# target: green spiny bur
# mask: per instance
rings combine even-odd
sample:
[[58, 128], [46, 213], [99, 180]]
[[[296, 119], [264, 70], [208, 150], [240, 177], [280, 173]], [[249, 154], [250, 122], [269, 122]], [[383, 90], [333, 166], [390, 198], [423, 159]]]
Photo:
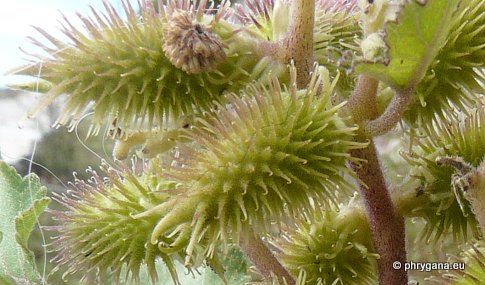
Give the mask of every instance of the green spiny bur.
[[417, 88], [418, 99], [411, 105], [405, 116], [406, 121], [414, 125], [419, 124], [427, 125], [433, 121], [442, 118], [446, 113], [450, 113], [454, 107], [466, 113], [474, 105], [476, 95], [484, 92], [485, 76], [479, 69], [485, 67], [485, 0], [462, 0], [451, 21], [451, 28], [444, 45], [439, 51], [436, 57], [430, 65], [422, 81]]
[[[158, 279], [155, 262], [160, 258], [166, 266], [175, 285], [179, 283], [172, 258], [179, 253], [183, 256], [183, 250], [174, 247], [170, 253], [161, 252], [157, 245], [149, 242], [152, 229], [160, 217], [147, 216], [142, 220], [136, 220], [132, 216], [161, 204], [171, 196], [167, 190], [173, 188], [174, 184], [158, 177], [145, 168], [141, 174], [139, 169], [121, 171], [117, 171], [111, 168], [104, 169], [109, 178], [108, 183], [93, 171], [91, 181], [75, 180], [73, 191], [56, 198], [67, 209], [63, 211], [53, 211], [54, 218], [62, 225], [54, 229], [60, 234], [53, 245], [58, 253], [54, 259], [58, 264], [56, 270], [65, 267], [65, 275], [82, 272], [85, 282], [103, 281], [107, 273], [110, 273], [113, 283], [118, 285], [124, 267], [126, 267], [125, 274], [130, 274], [133, 282], [138, 283], [141, 265], [146, 264], [151, 281], [154, 282]], [[159, 242], [170, 244], [177, 241], [163, 236]]]
[[[90, 103], [94, 103], [92, 120], [96, 133], [102, 123], [115, 119], [122, 128], [133, 126], [141, 127], [161, 125], [171, 118], [211, 108], [214, 101], [220, 101], [222, 93], [232, 90], [236, 91], [249, 81], [258, 79], [265, 74], [253, 74], [260, 59], [256, 53], [255, 41], [248, 35], [242, 36], [235, 32], [239, 26], [227, 20], [226, 8], [222, 7], [215, 15], [205, 11], [205, 7], [199, 6], [180, 8], [181, 1], [176, 1], [167, 6], [167, 11], [171, 9], [187, 14], [187, 23], [193, 36], [187, 36], [187, 30], [175, 25], [170, 29], [168, 22], [175, 19], [175, 13], [157, 14], [149, 4], [140, 6], [140, 17], [128, 3], [123, 6], [128, 20], [123, 20], [111, 5], [106, 4], [106, 15], [99, 14], [93, 10], [93, 18], [79, 16], [88, 31], [82, 32], [73, 27], [66, 18], [62, 32], [70, 39], [71, 43], [62, 42], [38, 27], [37, 29], [54, 47], [44, 45], [38, 40], [33, 41], [49, 53], [48, 57], [38, 58], [41, 62], [21, 70], [16, 74], [40, 75], [42, 79], [50, 82], [52, 86], [29, 116], [33, 116], [41, 109], [63, 94], [68, 94], [68, 98], [57, 124], [65, 124], [70, 121], [74, 124], [81, 116]], [[206, 70], [199, 66], [196, 72], [175, 66], [193, 66], [194, 60], [200, 57], [195, 51], [207, 52], [199, 45], [204, 42], [195, 36], [200, 32], [212, 37], [211, 45], [217, 41], [225, 54], [221, 57], [217, 57], [217, 63]], [[178, 45], [168, 45], [165, 38], [191, 42], [181, 46], [192, 46], [194, 53], [191, 59], [189, 50], [183, 53], [184, 57], [177, 58], [177, 50], [173, 55], [170, 49]], [[171, 54], [176, 58], [170, 58], [166, 56]], [[178, 31], [182, 35], [172, 35]], [[279, 72], [273, 69], [273, 75]], [[267, 61], [264, 65], [273, 63]]]
[[[186, 236], [191, 239], [188, 246], [186, 264], [190, 263], [191, 252], [201, 239], [209, 242], [206, 254], [211, 258], [216, 244], [222, 242], [224, 249], [230, 240], [238, 241], [241, 233], [249, 233], [249, 225], [259, 232], [266, 232], [273, 224], [280, 225], [297, 214], [303, 214], [312, 208], [309, 197], [318, 205], [327, 205], [336, 202], [336, 192], [346, 193], [347, 185], [341, 174], [346, 171], [345, 163], [350, 157], [349, 150], [366, 146], [353, 141], [354, 127], [347, 127], [337, 113], [342, 104], [333, 107], [329, 100], [334, 86], [328, 82], [328, 70], [316, 69], [307, 90], [297, 90], [295, 86], [296, 72], [292, 67], [290, 85], [283, 90], [275, 77], [266, 88], [263, 84], [250, 85], [242, 96], [231, 95], [229, 107], [220, 105], [215, 113], [199, 121], [201, 126], [188, 133], [196, 144], [194, 148], [181, 147], [179, 157], [171, 165], [167, 175], [180, 184], [180, 192], [176, 198], [146, 213], [157, 212], [164, 213], [170, 208], [170, 213], [161, 219], [152, 234], [152, 243], [157, 243], [160, 237], [169, 233], [182, 224], [190, 225], [194, 230]], [[138, 219], [146, 215], [140, 214]]]
[[357, 201], [353, 198], [350, 203], [339, 209], [332, 208], [327, 211], [316, 210], [314, 215], [306, 221], [300, 221], [295, 228], [289, 229], [285, 238], [275, 240], [274, 244], [282, 250], [278, 257], [295, 276], [304, 275], [305, 284], [328, 284], [353, 285], [376, 284], [377, 278], [375, 272], [377, 264], [378, 255], [373, 252], [372, 242], [369, 224], [362, 208], [356, 205]]
[[[445, 121], [441, 121], [433, 127], [428, 129], [426, 137], [419, 140], [413, 147], [413, 152], [404, 156], [412, 166], [410, 177], [402, 186], [409, 191], [420, 190], [419, 199], [420, 203], [415, 203], [412, 209], [403, 215], [422, 217], [428, 221], [424, 231], [427, 240], [437, 240], [450, 230], [456, 239], [466, 239], [470, 230], [476, 238], [479, 234], [476, 220], [468, 202], [461, 197], [463, 193], [454, 190], [452, 181], [455, 170], [450, 167], [439, 166], [435, 160], [440, 156], [459, 157], [475, 168], [480, 164], [485, 153], [485, 130], [483, 126], [485, 122], [485, 117], [482, 104], [477, 101], [478, 107], [474, 112], [462, 122], [454, 117]], [[462, 210], [456, 198], [461, 198], [464, 202]]]
[[481, 239], [472, 242], [463, 246], [463, 250], [459, 256], [452, 257], [447, 261], [450, 263], [460, 267], [454, 270], [445, 270], [444, 272], [440, 272], [442, 276], [432, 276], [429, 280], [435, 281], [435, 284], [452, 285], [480, 285], [485, 283], [485, 265], [483, 261], [485, 258], [485, 252], [484, 241]]

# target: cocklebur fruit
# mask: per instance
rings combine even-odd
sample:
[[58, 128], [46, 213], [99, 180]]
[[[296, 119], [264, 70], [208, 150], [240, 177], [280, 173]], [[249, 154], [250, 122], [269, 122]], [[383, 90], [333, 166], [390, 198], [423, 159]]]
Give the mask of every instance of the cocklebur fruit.
[[[485, 230], [485, 209], [483, 205], [485, 190], [485, 163], [482, 161], [478, 167], [474, 167], [469, 164], [460, 157], [438, 157], [436, 161], [437, 164], [444, 167], [451, 167], [455, 169], [455, 173], [452, 180], [452, 186], [456, 193], [460, 190], [460, 197], [462, 196], [469, 202], [471, 210], [472, 210], [483, 233]], [[457, 199], [461, 206], [463, 209], [463, 203], [461, 199]]]
[[[349, 151], [367, 145], [353, 141], [354, 127], [348, 127], [338, 113], [343, 104], [333, 106], [330, 101], [335, 81], [331, 85], [328, 80], [328, 72], [323, 68], [315, 69], [308, 89], [296, 90], [296, 69], [290, 68], [291, 84], [283, 89], [276, 77], [266, 86], [260, 83], [249, 86], [241, 96], [231, 95], [226, 106], [220, 104], [216, 111], [207, 118], [198, 120], [201, 127], [194, 128], [188, 133], [194, 143], [193, 148], [181, 146], [170, 168], [164, 172], [179, 185], [180, 193], [175, 198], [147, 211], [146, 215], [159, 213], [163, 216], [152, 233], [152, 243], [157, 243], [160, 238], [170, 233], [181, 224], [189, 226], [193, 229], [185, 238], [191, 238], [187, 250], [188, 258], [185, 263], [190, 264], [191, 251], [201, 239], [209, 241], [206, 255], [210, 257], [216, 244], [223, 244], [223, 248], [231, 241], [237, 243], [241, 235], [248, 233], [251, 226], [255, 232], [264, 232], [310, 210], [313, 205], [327, 205], [336, 202], [336, 190], [345, 193], [348, 184], [341, 174], [348, 171], [345, 164], [350, 158]], [[137, 218], [142, 219], [146, 214], [138, 214]]]
[[92, 104], [93, 112], [92, 119], [95, 134], [102, 123], [116, 121], [121, 128], [150, 129], [155, 126], [161, 126], [170, 119], [211, 108], [214, 101], [219, 101], [225, 91], [236, 91], [247, 83], [267, 75], [259, 67], [272, 63], [267, 59], [261, 64], [256, 41], [248, 34], [239, 33], [241, 26], [231, 21], [232, 10], [226, 3], [212, 10], [207, 8], [207, 1], [199, 0], [190, 1], [176, 0], [164, 5], [160, 0], [159, 15], [149, 3], [142, 3], [137, 13], [127, 0], [123, 4], [126, 20], [109, 4], [105, 3], [106, 14], [100, 14], [93, 10], [93, 18], [79, 16], [87, 31], [78, 30], [66, 18], [62, 30], [71, 42], [63, 42], [41, 29], [37, 29], [54, 47], [33, 40], [49, 54], [45, 57], [36, 57], [41, 61], [16, 73], [38, 76], [52, 84], [52, 88], [46, 93], [37, 106], [27, 116], [32, 116], [63, 94], [67, 94], [67, 100], [57, 124], [75, 123]]
[[429, 125], [432, 121], [441, 119], [447, 113], [452, 112], [453, 108], [457, 108], [461, 111], [466, 113], [474, 105], [477, 94], [484, 94], [485, 76], [483, 69], [485, 65], [485, 0], [462, 0], [452, 20], [451, 28], [447, 36], [446, 41], [429, 67], [423, 79], [417, 87], [417, 98], [405, 114], [406, 121], [414, 125]]
[[406, 191], [416, 191], [416, 203], [402, 215], [413, 217], [422, 217], [428, 221], [425, 229], [425, 237], [429, 240], [436, 240], [450, 230], [456, 238], [467, 238], [467, 233], [472, 232], [474, 236], [479, 236], [477, 222], [470, 206], [455, 181], [455, 168], [441, 166], [435, 161], [439, 157], [459, 157], [472, 166], [477, 168], [485, 154], [485, 127], [485, 115], [483, 111], [483, 106], [478, 100], [477, 107], [470, 116], [463, 119], [452, 117], [445, 121], [441, 120], [432, 127], [428, 129], [423, 138], [414, 138], [417, 142], [413, 145], [411, 153], [404, 156], [412, 167], [409, 179], [403, 185], [402, 189], [410, 189]]
[[[91, 278], [95, 278], [102, 283], [106, 274], [110, 272], [113, 284], [126, 281], [121, 279], [122, 268], [126, 267], [126, 272], [131, 274], [131, 279], [138, 283], [140, 268], [145, 263], [153, 283], [157, 280], [156, 264], [157, 259], [161, 259], [167, 267], [175, 284], [178, 284], [177, 273], [172, 258], [177, 255], [184, 256], [183, 248], [174, 249], [169, 253], [160, 251], [158, 245], [150, 243], [150, 236], [154, 225], [158, 222], [159, 216], [149, 216], [141, 220], [135, 219], [131, 216], [142, 212], [168, 200], [171, 196], [170, 191], [175, 187], [174, 183], [147, 172], [142, 173], [134, 166], [133, 170], [127, 169], [122, 172], [109, 168], [104, 171], [108, 176], [107, 180], [99, 176], [96, 172], [92, 171], [92, 178], [88, 181], [76, 180], [73, 184], [73, 190], [59, 196], [55, 199], [64, 206], [65, 210], [53, 210], [53, 217], [59, 224], [52, 228], [59, 234], [53, 241], [52, 246], [58, 253], [54, 260], [57, 264], [55, 271], [62, 267], [66, 267], [64, 275], [79, 273], [83, 275], [84, 282], [94, 282]], [[178, 244], [177, 240], [167, 237], [162, 237], [161, 242], [172, 244]]]
[[471, 206], [473, 212], [481, 229], [483, 235], [485, 232], [485, 210], [484, 206], [485, 192], [485, 163], [482, 161], [478, 168], [470, 170], [470, 172], [465, 174], [456, 181], [457, 185], [464, 193], [465, 198], [467, 199]]
[[303, 275], [305, 279], [305, 284], [325, 284], [352, 285], [377, 284], [377, 263], [378, 255], [373, 253], [372, 236], [365, 212], [355, 199], [351, 199], [350, 203], [337, 209], [331, 208], [322, 212], [316, 210], [314, 215], [311, 219], [299, 221], [295, 227], [289, 228], [284, 237], [273, 242], [281, 251], [278, 255], [279, 260], [296, 276]]

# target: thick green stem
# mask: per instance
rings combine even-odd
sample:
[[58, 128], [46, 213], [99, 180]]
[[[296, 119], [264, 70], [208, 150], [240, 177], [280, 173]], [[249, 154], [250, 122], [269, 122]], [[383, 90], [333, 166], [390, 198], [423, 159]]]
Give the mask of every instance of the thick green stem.
[[246, 255], [262, 276], [269, 280], [274, 277], [277, 277], [280, 284], [295, 285], [296, 283], [293, 277], [289, 273], [279, 262], [270, 250], [266, 246], [259, 236], [251, 230], [245, 238], [243, 235], [243, 240], [241, 240], [240, 245], [242, 249]]
[[291, 13], [292, 21], [290, 25], [288, 33], [284, 39], [282, 48], [286, 50], [286, 59], [293, 60], [298, 72], [297, 83], [298, 88], [305, 88], [310, 80], [314, 62], [313, 49], [313, 33], [315, 14], [315, 0], [293, 0], [291, 3]]
[[[362, 165], [350, 164], [356, 173], [361, 181], [360, 192], [364, 202], [373, 235], [373, 240], [375, 248], [380, 257], [378, 260], [379, 280], [379, 284], [384, 285], [390, 284], [395, 285], [406, 285], [408, 281], [406, 272], [402, 269], [398, 270], [393, 269], [393, 263], [399, 261], [402, 265], [406, 260], [405, 237], [404, 219], [397, 214], [388, 191], [378, 159], [373, 141], [372, 140], [367, 148], [352, 151], [352, 156], [368, 161]], [[359, 139], [366, 139], [362, 135]]]

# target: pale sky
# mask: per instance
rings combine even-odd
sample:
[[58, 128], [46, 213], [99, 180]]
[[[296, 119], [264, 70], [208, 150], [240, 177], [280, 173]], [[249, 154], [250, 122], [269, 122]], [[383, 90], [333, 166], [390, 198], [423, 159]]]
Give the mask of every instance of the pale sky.
[[[38, 26], [52, 34], [57, 35], [63, 35], [57, 30], [60, 26], [59, 21], [62, 21], [61, 13], [66, 15], [70, 21], [80, 26], [75, 13], [77, 11], [84, 15], [90, 16], [89, 5], [93, 6], [99, 11], [104, 11], [102, 4], [102, 0], [1, 0], [0, 5], [0, 89], [8, 82], [14, 80], [12, 77], [5, 77], [4, 73], [20, 65], [27, 63], [26, 59], [27, 55], [20, 50], [20, 47], [28, 52], [39, 51], [26, 38], [32, 36], [42, 40], [42, 36], [31, 26]], [[117, 9], [121, 9], [120, 0], [109, 0]]]

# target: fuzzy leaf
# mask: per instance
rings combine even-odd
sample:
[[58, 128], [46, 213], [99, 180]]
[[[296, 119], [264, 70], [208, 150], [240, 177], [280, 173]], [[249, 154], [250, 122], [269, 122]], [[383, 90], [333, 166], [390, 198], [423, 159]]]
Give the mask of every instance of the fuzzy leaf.
[[363, 62], [356, 67], [356, 72], [368, 74], [377, 78], [396, 88], [403, 88], [415, 86], [423, 77], [429, 65], [445, 43], [446, 37], [449, 31], [451, 20], [460, 0], [406, 0], [399, 14], [396, 22], [387, 22], [385, 40], [388, 47], [388, 54], [385, 62]]
[[50, 201], [46, 196], [46, 188], [41, 186], [38, 177], [33, 175], [23, 178], [18, 175], [15, 170], [4, 162], [0, 160], [0, 229], [3, 234], [0, 243], [0, 281], [10, 284], [12, 280], [20, 284], [41, 284], [41, 277], [35, 268], [33, 256], [27, 247], [27, 241], [37, 218], [47, 206]]

